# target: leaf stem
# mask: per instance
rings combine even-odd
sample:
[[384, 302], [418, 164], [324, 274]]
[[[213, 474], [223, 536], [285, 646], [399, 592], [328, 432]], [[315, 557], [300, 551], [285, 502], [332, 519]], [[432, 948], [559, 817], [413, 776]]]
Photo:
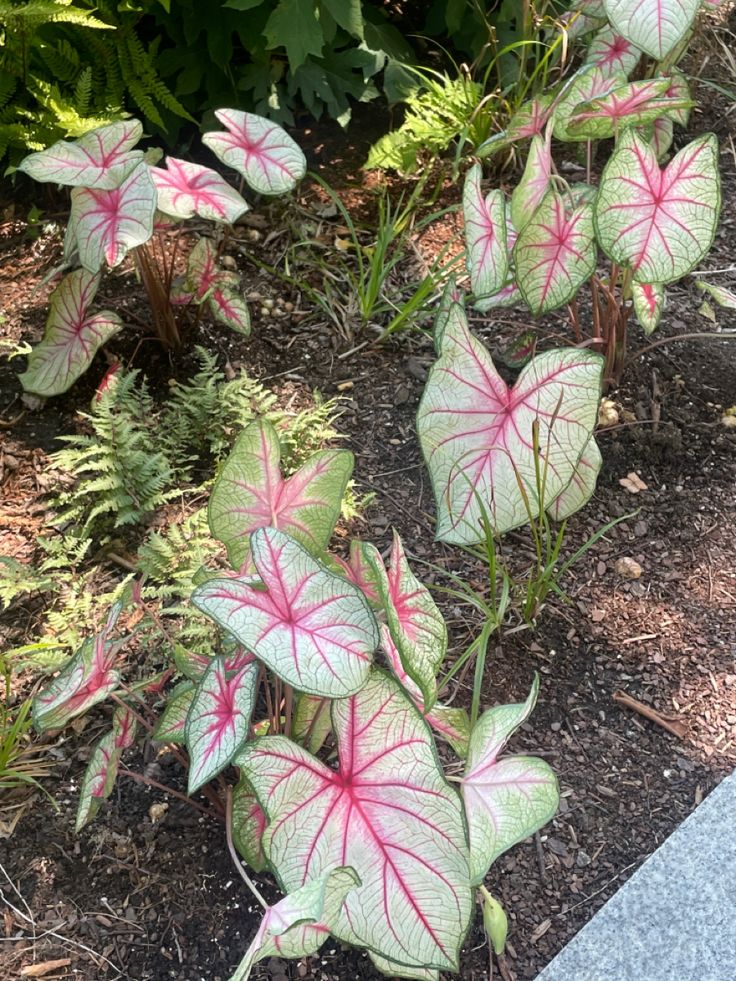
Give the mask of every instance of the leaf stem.
[[256, 899], [266, 911], [269, 909], [269, 905], [265, 900], [253, 882], [245, 871], [235, 848], [232, 835], [232, 788], [228, 786], [227, 793], [226, 818], [226, 836], [228, 849], [234, 864], [237, 870]]

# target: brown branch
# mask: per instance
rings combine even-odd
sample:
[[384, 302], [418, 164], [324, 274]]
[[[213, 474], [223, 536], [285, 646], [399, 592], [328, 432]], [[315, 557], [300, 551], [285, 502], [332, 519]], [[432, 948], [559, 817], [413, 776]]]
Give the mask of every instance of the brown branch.
[[653, 722], [680, 739], [684, 739], [687, 734], [687, 728], [685, 724], [674, 719], [670, 720], [655, 710], [622, 691], [616, 691], [612, 696], [614, 701], [626, 707]]

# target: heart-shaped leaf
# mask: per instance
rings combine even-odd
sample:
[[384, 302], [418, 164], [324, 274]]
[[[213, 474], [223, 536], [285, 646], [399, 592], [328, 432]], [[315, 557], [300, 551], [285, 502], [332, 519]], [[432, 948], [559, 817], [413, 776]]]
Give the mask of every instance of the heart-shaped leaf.
[[[156, 741], [180, 744], [185, 744], [185, 723], [194, 695], [196, 687], [190, 680], [184, 680], [172, 691], [167, 700], [166, 705], [158, 721], [152, 737]], [[207, 661], [212, 662], [208, 657]]]
[[559, 804], [559, 794], [556, 776], [547, 763], [535, 757], [524, 756], [498, 757], [513, 732], [529, 717], [537, 698], [539, 678], [537, 678], [525, 703], [499, 706], [486, 712], [480, 717], [471, 734], [467, 765], [461, 786], [469, 830], [471, 862], [471, 880], [473, 884], [481, 883], [495, 859], [515, 844], [533, 834], [553, 817]]
[[665, 298], [665, 288], [660, 284], [639, 283], [635, 281], [632, 284], [632, 298], [637, 319], [647, 335], [653, 333], [659, 323], [664, 306]]
[[551, 152], [551, 130], [549, 130], [546, 138], [537, 135], [532, 139], [522, 177], [511, 196], [510, 216], [514, 228], [520, 233], [528, 223], [541, 203], [549, 189], [552, 163]]
[[620, 264], [630, 266], [636, 279], [642, 282], [666, 284], [682, 277], [695, 267], [709, 251], [715, 234], [720, 207], [720, 180], [718, 170], [718, 145], [714, 134], [708, 134], [695, 140], [682, 149], [664, 169], [660, 169], [653, 148], [632, 130], [627, 130], [621, 137], [603, 173], [595, 207], [595, 221], [598, 241], [609, 257]]
[[234, 844], [240, 854], [254, 871], [259, 872], [267, 868], [267, 860], [263, 851], [262, 839], [266, 824], [266, 817], [247, 780], [241, 778], [232, 793], [232, 836]]
[[550, 94], [536, 97], [529, 102], [522, 105], [511, 118], [506, 131], [506, 140], [512, 142], [532, 137], [542, 132], [552, 112], [554, 96]]
[[586, 138], [577, 136], [568, 129], [568, 121], [573, 112], [580, 104], [592, 101], [627, 83], [626, 75], [598, 65], [584, 65], [566, 84], [555, 104], [554, 111], [554, 135], [557, 139], [571, 141]]
[[103, 800], [110, 796], [117, 776], [119, 763], [123, 750], [131, 746], [135, 738], [136, 722], [133, 713], [127, 708], [121, 706], [114, 712], [112, 728], [97, 744], [93, 749], [81, 783], [75, 830], [78, 832], [96, 815]]
[[220, 655], [212, 660], [197, 687], [188, 712], [185, 725], [185, 738], [190, 757], [188, 793], [192, 793], [219, 773], [232, 761], [248, 737], [251, 717], [255, 701], [258, 667], [254, 658], [243, 658], [235, 671], [227, 671], [227, 655]]
[[[450, 543], [473, 544], [483, 540], [482, 511], [484, 506], [497, 533], [503, 533], [528, 521], [528, 512], [519, 484], [524, 487], [533, 516], [540, 508], [536, 486], [537, 469], [545, 470], [545, 501], [554, 500], [568, 484], [596, 423], [603, 363], [599, 355], [584, 350], [558, 349], [538, 355], [523, 369], [511, 390], [499, 375], [487, 350], [469, 331], [465, 319], [458, 316], [448, 323], [443, 336], [441, 356], [431, 370], [418, 412], [417, 429], [434, 490], [438, 513], [437, 538]], [[539, 428], [538, 444], [541, 456], [535, 460], [533, 429], [536, 422]]]
[[380, 972], [390, 978], [410, 979], [410, 981], [440, 981], [440, 974], [437, 970], [420, 967], [411, 967], [400, 964], [388, 958], [383, 957], [369, 949], [368, 954], [370, 959]]
[[377, 549], [369, 545], [364, 545], [364, 555], [373, 573], [386, 617], [390, 636], [397, 649], [403, 669], [420, 690], [425, 708], [430, 709], [436, 698], [436, 676], [447, 652], [447, 628], [443, 617], [433, 600], [429, 591], [416, 577], [409, 566], [400, 537], [394, 529], [389, 571], [387, 571]]
[[533, 313], [537, 315], [553, 310], [569, 302], [581, 286], [595, 272], [597, 254], [593, 221], [593, 206], [585, 202], [568, 211], [566, 199], [555, 191], [550, 191], [520, 234], [514, 249], [514, 262], [516, 273], [516, 282], [523, 298]]
[[301, 180], [306, 172], [306, 160], [299, 146], [279, 125], [254, 114], [230, 109], [223, 109], [215, 112], [215, 116], [228, 132], [209, 132], [202, 137], [202, 142], [210, 148], [222, 162], [236, 170], [242, 175], [253, 190], [266, 195], [274, 195], [289, 191]]
[[361, 590], [372, 607], [381, 607], [381, 601], [378, 590], [377, 580], [372, 568], [366, 558], [366, 552], [361, 541], [354, 539], [350, 542], [349, 556], [347, 561], [336, 555], [330, 555], [331, 559], [346, 578]]
[[379, 639], [377, 626], [366, 600], [356, 587], [329, 572], [292, 538], [277, 529], [262, 527], [251, 535], [252, 556], [266, 592], [242, 578], [210, 580], [194, 592], [192, 602], [262, 660], [285, 681], [301, 691], [320, 696], [339, 698], [355, 692], [366, 679]]
[[608, 18], [618, 33], [622, 35], [659, 62], [670, 54], [686, 35], [694, 20], [700, 4], [700, 0], [605, 0], [605, 7]]
[[327, 871], [289, 894], [273, 906], [267, 909], [254, 939], [230, 981], [248, 981], [254, 963], [267, 957], [298, 959], [315, 953], [328, 937], [339, 918], [347, 896], [359, 885], [360, 881], [354, 869], [342, 866]]
[[196, 214], [205, 219], [220, 222], [233, 223], [248, 210], [248, 205], [237, 191], [232, 188], [215, 170], [169, 156], [166, 159], [166, 168], [152, 167], [150, 172], [157, 192], [157, 206], [160, 211], [175, 218], [188, 219]]
[[318, 553], [326, 548], [339, 515], [343, 497], [353, 466], [353, 455], [347, 450], [323, 450], [312, 455], [298, 471], [285, 480], [279, 470], [281, 450], [277, 432], [267, 420], [259, 419], [247, 426], [238, 438], [216, 481], [209, 502], [208, 517], [211, 534], [226, 546], [229, 559], [234, 568], [240, 568], [248, 557], [250, 533], [258, 528], [270, 526], [284, 530], [311, 551]]
[[293, 891], [341, 861], [354, 867], [363, 884], [348, 895], [341, 917], [332, 932], [344, 942], [367, 948], [402, 965], [457, 970], [458, 954], [474, 907], [469, 882], [463, 815], [458, 796], [445, 782], [428, 728], [395, 682], [376, 670], [354, 696], [332, 702], [332, 722], [339, 749], [339, 771], [334, 771], [284, 737], [270, 737], [248, 744], [237, 759], [265, 809], [269, 822], [263, 839], [266, 852], [284, 887]]
[[594, 65], [610, 73], [620, 73], [628, 77], [636, 67], [642, 56], [642, 51], [635, 46], [632, 42], [614, 31], [611, 27], [607, 26], [598, 32], [591, 41], [586, 53], [586, 63]]
[[570, 482], [548, 509], [548, 513], [554, 520], [562, 521], [578, 511], [588, 502], [595, 490], [597, 480], [602, 464], [602, 457], [595, 439], [591, 437], [582, 454]]
[[483, 296], [494, 293], [503, 285], [508, 273], [508, 256], [506, 240], [506, 216], [504, 195], [500, 189], [493, 190], [485, 198], [481, 189], [481, 165], [476, 163], [468, 172], [464, 183], [463, 202], [467, 263], [473, 291], [476, 296]]
[[381, 644], [393, 672], [415, 705], [433, 729], [448, 742], [459, 756], [464, 758], [467, 754], [470, 731], [469, 718], [466, 709], [447, 706], [435, 702], [429, 710], [425, 710], [424, 700], [420, 688], [407, 674], [387, 626], [381, 624]]
[[656, 118], [651, 124], [639, 128], [638, 130], [647, 141], [651, 144], [658, 162], [662, 162], [667, 155], [673, 141], [674, 131], [673, 120], [667, 116]]
[[696, 280], [695, 284], [697, 288], [708, 293], [715, 301], [718, 305], [727, 309], [736, 310], [736, 294], [726, 288], [715, 285], [702, 280]]
[[156, 191], [147, 166], [140, 163], [117, 188], [106, 190], [75, 187], [71, 193], [71, 210], [69, 225], [74, 231], [75, 242], [81, 264], [91, 272], [97, 272], [105, 263], [110, 267], [117, 266], [131, 249], [148, 241], [153, 233], [153, 222], [156, 209]]
[[122, 327], [121, 319], [111, 310], [88, 316], [87, 311], [97, 292], [102, 275], [79, 269], [67, 275], [51, 294], [49, 313], [42, 342], [34, 348], [29, 358], [27, 369], [19, 378], [26, 391], [46, 397], [60, 394], [68, 389], [90, 365], [98, 349]]
[[245, 336], [251, 335], [251, 322], [249, 309], [246, 302], [242, 296], [234, 290], [226, 287], [216, 286], [211, 292], [208, 298], [209, 304], [215, 319], [239, 333]]
[[197, 301], [203, 301], [220, 281], [222, 274], [217, 266], [216, 251], [210, 239], [206, 238], [200, 238], [192, 250], [188, 258], [186, 279], [184, 284], [185, 290]]
[[629, 83], [613, 90], [604, 96], [582, 103], [575, 108], [567, 120], [567, 130], [574, 138], [603, 139], [615, 136], [626, 125], [643, 125], [654, 122], [659, 117], [686, 111], [692, 106], [692, 101], [683, 97], [670, 97], [665, 93], [672, 88], [671, 78], [658, 77]]
[[690, 115], [690, 108], [695, 104], [692, 95], [688, 81], [685, 75], [680, 71], [676, 69], [672, 69], [669, 74], [670, 84], [664, 93], [665, 97], [686, 103], [689, 107], [687, 108], [669, 113], [673, 120], [683, 127], [688, 126]]
[[60, 141], [45, 150], [31, 154], [22, 161], [18, 169], [37, 181], [91, 189], [112, 190], [118, 188], [130, 171], [143, 161], [144, 155], [142, 151], [132, 149], [142, 137], [143, 127], [138, 120], [132, 119], [118, 122], [92, 130], [75, 141]]

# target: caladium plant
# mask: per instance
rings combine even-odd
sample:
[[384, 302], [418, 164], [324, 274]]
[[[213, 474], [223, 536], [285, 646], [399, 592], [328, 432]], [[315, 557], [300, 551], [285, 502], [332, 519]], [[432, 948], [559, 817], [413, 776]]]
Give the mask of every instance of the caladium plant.
[[[667, 161], [675, 125], [686, 126], [694, 103], [685, 77], [675, 67], [686, 46], [701, 0], [578, 0], [571, 9], [576, 41], [585, 45], [582, 68], [552, 91], [522, 107], [504, 135], [494, 137], [484, 150], [489, 153], [530, 138], [526, 167], [508, 205], [501, 189], [482, 190], [479, 165], [467, 172], [464, 196], [466, 255], [475, 306], [484, 313], [498, 306], [523, 305], [537, 316], [567, 306], [576, 343], [587, 343], [605, 356], [604, 382], [607, 386], [618, 381], [625, 362], [628, 324], [633, 314], [647, 335], [657, 328], [666, 302], [666, 286], [689, 274], [711, 249], [721, 206], [716, 136], [699, 136]], [[568, 184], [555, 169], [550, 150], [550, 134], [555, 140], [588, 145], [586, 182]], [[593, 184], [594, 141], [615, 140], [597, 188]], [[592, 314], [588, 340], [584, 338], [578, 295], [584, 285], [589, 285]], [[608, 271], [600, 272], [600, 251], [609, 261]], [[642, 79], [646, 59], [653, 60]]]
[[[183, 332], [196, 327], [205, 308], [219, 322], [242, 334], [250, 334], [250, 317], [237, 274], [221, 270], [218, 260], [232, 225], [250, 207], [241, 194], [214, 169], [170, 156], [162, 167], [156, 165], [162, 154], [135, 148], [144, 133], [140, 121], [128, 120], [101, 127], [73, 141], [63, 141], [43, 151], [30, 154], [18, 168], [33, 179], [71, 187], [71, 210], [66, 232], [64, 268], [82, 267], [69, 272], [55, 291], [44, 341], [31, 355], [28, 371], [20, 378], [26, 390], [47, 398], [67, 390], [91, 364], [97, 350], [123, 323], [114, 312], [87, 317], [87, 308], [98, 288], [104, 270], [118, 266], [129, 256], [150, 300], [153, 325], [162, 343], [170, 349], [181, 346]], [[252, 190], [260, 194], [288, 193], [305, 174], [306, 160], [297, 145], [277, 124], [250, 114], [223, 109], [216, 114], [228, 132], [206, 134], [203, 140], [226, 166], [233, 166]], [[214, 223], [213, 233], [194, 244], [184, 276], [177, 276], [186, 243], [184, 222], [194, 217]]]

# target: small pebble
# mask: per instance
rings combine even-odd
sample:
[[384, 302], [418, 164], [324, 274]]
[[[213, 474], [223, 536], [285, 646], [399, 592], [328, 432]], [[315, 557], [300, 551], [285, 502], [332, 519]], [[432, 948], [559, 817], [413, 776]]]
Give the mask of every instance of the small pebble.
[[630, 557], [622, 557], [617, 560], [615, 564], [615, 572], [623, 578], [633, 580], [639, 579], [642, 574], [642, 567], [636, 560]]

